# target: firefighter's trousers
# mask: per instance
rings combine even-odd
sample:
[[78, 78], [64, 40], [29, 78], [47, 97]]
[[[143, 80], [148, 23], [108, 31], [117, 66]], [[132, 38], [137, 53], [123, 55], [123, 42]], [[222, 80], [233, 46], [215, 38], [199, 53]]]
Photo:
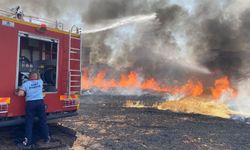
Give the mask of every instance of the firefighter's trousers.
[[46, 114], [45, 109], [45, 105], [43, 99], [39, 100], [29, 101], [26, 102], [26, 113], [25, 132], [25, 136], [28, 140], [30, 144], [32, 141], [32, 135], [34, 120], [35, 117], [37, 116], [39, 120], [39, 125], [42, 137], [46, 140], [49, 136], [49, 130], [48, 128]]

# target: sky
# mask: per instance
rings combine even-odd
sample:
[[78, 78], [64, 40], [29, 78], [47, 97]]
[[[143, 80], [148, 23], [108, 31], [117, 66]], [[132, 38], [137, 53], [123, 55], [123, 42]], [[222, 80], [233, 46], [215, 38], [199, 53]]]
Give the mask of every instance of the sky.
[[190, 12], [192, 12], [194, 6], [195, 0], [170, 0], [170, 4], [175, 4], [183, 6], [185, 8]]

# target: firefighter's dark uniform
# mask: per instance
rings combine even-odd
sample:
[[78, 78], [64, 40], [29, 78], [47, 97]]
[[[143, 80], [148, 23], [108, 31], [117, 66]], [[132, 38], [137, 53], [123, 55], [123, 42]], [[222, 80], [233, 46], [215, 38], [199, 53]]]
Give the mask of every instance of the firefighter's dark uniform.
[[26, 92], [26, 98], [25, 96], [26, 102], [26, 114], [25, 133], [25, 139], [28, 145], [30, 145], [32, 141], [32, 130], [33, 126], [34, 118], [36, 115], [39, 119], [40, 126], [41, 128], [41, 132], [44, 139], [47, 140], [49, 137], [48, 128], [45, 110], [45, 106], [43, 98], [43, 91], [42, 93], [43, 87], [43, 81], [39, 79], [40, 80], [29, 80], [22, 85], [20, 89]]

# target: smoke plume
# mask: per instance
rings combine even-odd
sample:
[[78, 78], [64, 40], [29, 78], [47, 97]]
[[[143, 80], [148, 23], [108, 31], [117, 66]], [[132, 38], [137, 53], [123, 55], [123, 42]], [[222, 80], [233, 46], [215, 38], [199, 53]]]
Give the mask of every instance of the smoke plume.
[[[195, 72], [206, 74], [210, 72], [221, 75], [227, 75], [232, 78], [241, 78], [245, 75], [242, 71], [246, 71], [245, 58], [248, 53], [249, 45], [247, 41], [248, 37], [249, 21], [247, 17], [249, 13], [249, 9], [242, 0], [234, 1], [216, 1], [214, 0], [210, 1], [195, 2], [191, 10], [187, 10], [184, 6], [161, 1], [161, 5], [156, 5], [152, 2], [142, 3], [138, 2], [140, 9], [136, 11], [136, 6], [134, 1], [130, 1], [125, 5], [122, 4], [123, 1], [110, 1], [107, 7], [101, 2], [96, 1], [90, 4], [101, 8], [96, 12], [104, 15], [98, 15], [94, 13], [87, 13], [87, 20], [91, 20], [90, 23], [109, 22], [115, 19], [138, 14], [147, 13], [156, 13], [156, 18], [147, 22], [143, 22], [135, 24], [132, 23], [106, 32], [96, 33], [94, 35], [103, 37], [102, 41], [110, 53], [106, 55], [106, 63], [103, 58], [101, 62], [120, 69], [125, 67], [130, 69], [143, 68], [144, 73], [153, 75], [157, 72], [160, 77], [170, 77], [174, 76], [178, 79], [190, 73]], [[100, 41], [89, 39], [89, 46], [100, 45]], [[98, 54], [92, 57], [98, 63]], [[110, 10], [109, 7], [113, 5], [118, 6]], [[114, 10], [117, 16], [111, 15]], [[101, 56], [105, 54], [100, 53]]]

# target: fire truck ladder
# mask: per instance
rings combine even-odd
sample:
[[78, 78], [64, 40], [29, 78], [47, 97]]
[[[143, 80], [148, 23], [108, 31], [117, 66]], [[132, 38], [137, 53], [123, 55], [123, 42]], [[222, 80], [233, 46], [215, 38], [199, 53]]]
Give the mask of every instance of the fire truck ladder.
[[[81, 45], [82, 44], [81, 35], [77, 26], [73, 25], [70, 30], [69, 33], [69, 48], [68, 71], [68, 95], [80, 93], [81, 87], [81, 73], [82, 75], [81, 68], [82, 68], [81, 65], [82, 56]], [[72, 34], [74, 34], [74, 30], [77, 34], [80, 34], [80, 37], [77, 37]], [[80, 42], [81, 43], [76, 46], [72, 43], [76, 42]]]

